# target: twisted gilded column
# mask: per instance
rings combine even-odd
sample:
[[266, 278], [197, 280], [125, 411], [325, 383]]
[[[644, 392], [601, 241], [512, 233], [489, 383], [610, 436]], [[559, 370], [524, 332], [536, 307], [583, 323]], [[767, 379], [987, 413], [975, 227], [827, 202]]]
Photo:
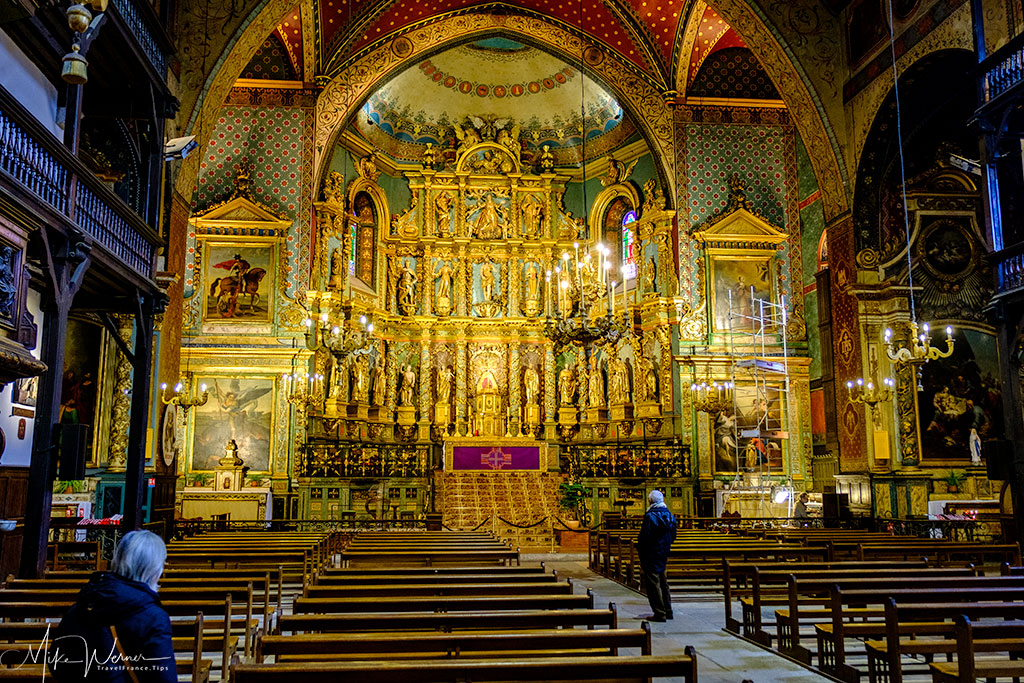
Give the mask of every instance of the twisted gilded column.
[[554, 343], [551, 341], [547, 341], [544, 346], [545, 351], [544, 360], [543, 404], [545, 412], [545, 421], [552, 422], [556, 421], [557, 389], [555, 374], [555, 366]]
[[508, 384], [509, 406], [512, 408], [517, 420], [521, 414], [521, 374], [520, 351], [518, 339], [512, 345], [510, 349], [509, 360], [509, 373]]
[[431, 401], [431, 386], [433, 377], [430, 348], [430, 342], [426, 335], [428, 333], [424, 330], [424, 337], [420, 342], [420, 373], [419, 400], [420, 420], [428, 420], [430, 415]]
[[467, 343], [461, 334], [456, 343], [456, 416], [458, 421], [464, 422], [466, 418], [466, 407], [468, 402], [467, 389]]
[[[132, 378], [132, 363], [122, 352], [118, 351], [118, 361], [115, 372], [109, 441], [108, 462], [108, 469], [121, 472], [125, 469], [129, 436]], [[130, 346], [134, 325], [134, 316], [127, 314], [113, 314], [113, 318], [117, 326], [118, 335], [126, 346]]]

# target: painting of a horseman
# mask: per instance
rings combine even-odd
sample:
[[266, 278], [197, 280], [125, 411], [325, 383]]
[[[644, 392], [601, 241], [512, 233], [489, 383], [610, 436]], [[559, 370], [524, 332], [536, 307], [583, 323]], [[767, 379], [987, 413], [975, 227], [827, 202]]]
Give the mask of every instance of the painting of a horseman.
[[272, 295], [272, 289], [263, 284], [268, 274], [269, 258], [269, 249], [231, 249], [224, 247], [213, 247], [210, 254], [207, 296], [207, 319], [232, 319], [269, 320], [269, 299]]

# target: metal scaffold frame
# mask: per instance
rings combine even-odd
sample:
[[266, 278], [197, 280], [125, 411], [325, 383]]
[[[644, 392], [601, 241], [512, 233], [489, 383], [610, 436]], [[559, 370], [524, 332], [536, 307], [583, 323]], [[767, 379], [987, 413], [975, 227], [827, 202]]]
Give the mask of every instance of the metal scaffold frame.
[[[745, 301], [737, 301], [729, 292], [728, 345], [731, 367], [734, 426], [734, 443], [737, 471], [732, 487], [734, 491], [758, 491], [758, 518], [772, 517], [767, 501], [777, 500], [773, 494], [786, 492], [787, 516], [791, 516], [793, 504], [792, 467], [792, 443], [789, 426], [793, 412], [790, 402], [790, 387], [789, 352], [786, 332], [788, 320], [787, 302], [784, 295], [776, 302], [756, 296], [751, 286]], [[741, 387], [745, 388], [753, 386], [753, 411], [744, 414], [740, 404]], [[772, 471], [770, 451], [773, 447], [782, 449], [782, 471]], [[744, 484], [743, 472], [757, 473], [757, 485], [752, 487]], [[782, 483], [771, 480], [773, 476], [786, 478]], [[742, 466], [753, 458], [754, 467]]]

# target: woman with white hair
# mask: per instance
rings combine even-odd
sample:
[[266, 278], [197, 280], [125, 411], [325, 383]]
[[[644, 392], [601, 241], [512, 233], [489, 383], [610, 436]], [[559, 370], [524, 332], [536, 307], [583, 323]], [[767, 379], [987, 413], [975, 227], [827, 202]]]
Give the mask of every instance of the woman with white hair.
[[145, 530], [130, 532], [123, 537], [115, 551], [109, 572], [98, 572], [93, 575], [59, 625], [54, 642], [62, 655], [50, 663], [52, 673], [60, 682], [119, 683], [172, 683], [177, 680], [170, 621], [157, 596], [158, 582], [162, 575], [167, 553], [163, 539]]

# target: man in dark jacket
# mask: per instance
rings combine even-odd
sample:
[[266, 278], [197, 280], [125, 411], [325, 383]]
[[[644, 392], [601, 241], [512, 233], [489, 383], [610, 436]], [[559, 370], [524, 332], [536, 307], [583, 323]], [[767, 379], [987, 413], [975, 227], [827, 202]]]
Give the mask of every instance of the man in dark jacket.
[[176, 683], [177, 677], [169, 616], [161, 606], [156, 590], [166, 557], [166, 549], [161, 538], [148, 531], [133, 531], [124, 537], [115, 552], [110, 572], [97, 572], [80, 592], [76, 602], [61, 621], [50, 648], [48, 662], [55, 677], [59, 682], [118, 683]]
[[677, 522], [665, 503], [663, 493], [654, 489], [648, 496], [650, 505], [645, 514], [637, 541], [638, 553], [641, 566], [641, 581], [653, 612], [650, 621], [662, 622], [673, 618], [670, 591], [666, 576], [666, 564], [670, 548], [676, 536]]

